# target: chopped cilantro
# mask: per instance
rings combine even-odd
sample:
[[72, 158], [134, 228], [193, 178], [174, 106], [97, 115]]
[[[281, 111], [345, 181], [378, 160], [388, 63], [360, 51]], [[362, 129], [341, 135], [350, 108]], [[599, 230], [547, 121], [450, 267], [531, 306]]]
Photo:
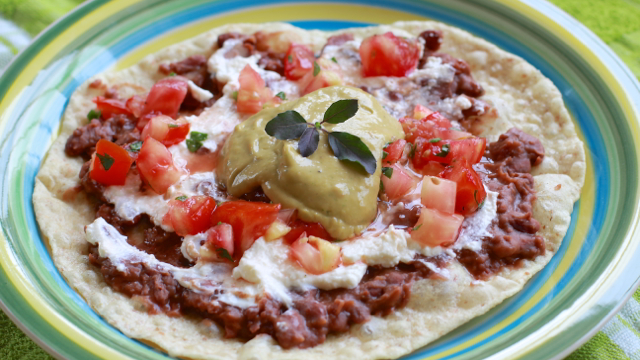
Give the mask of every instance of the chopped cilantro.
[[168, 75], [171, 76], [175, 76], [178, 75], [174, 72], [172, 72]]
[[314, 77], [318, 75], [321, 70], [320, 66], [314, 61], [314, 65], [313, 74]]
[[436, 143], [442, 140], [440, 139], [442, 138], [432, 138], [434, 139], [430, 139], [429, 142], [432, 143]]
[[338, 63], [337, 59], [334, 57], [331, 58], [331, 59], [334, 63]]
[[286, 100], [286, 96], [284, 92], [280, 91], [282, 92], [276, 93], [278, 94], [274, 95], [282, 100]]
[[87, 119], [90, 120], [95, 119], [99, 119], [101, 116], [101, 111], [92, 109], [92, 111], [91, 109], [87, 115]]
[[393, 168], [389, 167], [383, 167], [382, 170], [382, 174], [383, 174], [388, 178], [390, 179], [392, 176], [393, 172]]
[[444, 144], [442, 147], [441, 151], [438, 153], [434, 155], [440, 157], [445, 157], [449, 154], [450, 148], [449, 144]]
[[188, 146], [189, 151], [194, 153], [199, 150], [202, 146], [202, 142], [207, 139], [208, 135], [208, 134], [200, 132], [192, 131], [190, 135], [189, 139], [186, 140], [187, 148]]
[[388, 155], [389, 154], [385, 151], [383, 151], [382, 154], [382, 159], [385, 159]]
[[412, 229], [412, 231], [416, 231], [423, 225], [421, 224], [417, 226]]
[[177, 128], [180, 126], [176, 124], [168, 124], [168, 127], [171, 128]]
[[141, 148], [142, 144], [143, 146], [143, 141], [135, 141], [129, 145], [129, 150], [133, 152], [139, 152]]
[[108, 154], [106, 153], [103, 155], [96, 152], [97, 157], [99, 158], [100, 162], [105, 170], [107, 171], [111, 168], [115, 161], [115, 159]]
[[181, 201], [185, 201], [188, 197], [184, 195], [180, 196], [179, 196], [174, 199]]
[[234, 262], [233, 258], [232, 258], [227, 250], [223, 248], [217, 248], [216, 251], [217, 255], [222, 258], [226, 259], [232, 262]]
[[234, 91], [231, 96], [233, 99], [237, 101], [238, 95], [238, 91]]

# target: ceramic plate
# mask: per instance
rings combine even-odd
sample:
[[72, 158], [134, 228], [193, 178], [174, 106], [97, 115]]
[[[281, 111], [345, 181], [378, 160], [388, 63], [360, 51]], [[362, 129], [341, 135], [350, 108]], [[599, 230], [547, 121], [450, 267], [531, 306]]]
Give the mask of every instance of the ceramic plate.
[[3, 309], [35, 340], [52, 354], [69, 359], [163, 359], [167, 356], [135, 340], [129, 339], [101, 319], [66, 283], [54, 265], [38, 230], [31, 201], [35, 175], [52, 140], [57, 136], [61, 115], [73, 90], [91, 76], [107, 70], [124, 68], [138, 62], [143, 56], [224, 23], [286, 21], [303, 28], [328, 30], [405, 20], [432, 19], [462, 28], [526, 59], [551, 79], [562, 93], [587, 149], [587, 176], [581, 199], [575, 206], [570, 227], [561, 248], [549, 264], [526, 285], [523, 290], [483, 316], [477, 318], [430, 345], [405, 357], [409, 359], [478, 359], [493, 355], [500, 358], [545, 359], [564, 357], [595, 333], [633, 292], [640, 277], [640, 235], [638, 229], [638, 174], [640, 86], [629, 70], [593, 33], [551, 4], [536, 0], [517, 1], [501, 0], [476, 2], [457, 0], [432, 2], [412, 0], [289, 1], [225, 0], [218, 1], [98, 0], [85, 4], [49, 28], [13, 61], [0, 80], [0, 217], [3, 233], [0, 242], [0, 298]]

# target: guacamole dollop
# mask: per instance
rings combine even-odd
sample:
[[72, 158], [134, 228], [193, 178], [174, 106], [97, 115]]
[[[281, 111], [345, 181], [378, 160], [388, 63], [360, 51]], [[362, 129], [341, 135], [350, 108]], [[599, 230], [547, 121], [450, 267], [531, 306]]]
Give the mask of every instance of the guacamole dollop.
[[[264, 109], [238, 125], [224, 146], [218, 171], [218, 175], [230, 194], [238, 197], [260, 187], [273, 202], [282, 204], [283, 208], [294, 208], [298, 210], [298, 218], [308, 222], [320, 222], [334, 238], [345, 239], [362, 232], [377, 215], [377, 196], [380, 181], [382, 150], [387, 143], [405, 137], [400, 123], [385, 111], [375, 98], [360, 89], [341, 86], [333, 86], [318, 90], [295, 100], [287, 102], [276, 108]], [[370, 149], [377, 161], [376, 171], [371, 176], [360, 167], [347, 161], [340, 161], [334, 156], [325, 133], [321, 132], [318, 149], [307, 158], [301, 156], [298, 150], [297, 140], [279, 140], [265, 133], [265, 125], [279, 113], [289, 110], [296, 110], [310, 123], [321, 122], [324, 114], [331, 104], [343, 99], [358, 99], [359, 109], [351, 119], [339, 124], [322, 124], [329, 131], [346, 132], [359, 137]]]

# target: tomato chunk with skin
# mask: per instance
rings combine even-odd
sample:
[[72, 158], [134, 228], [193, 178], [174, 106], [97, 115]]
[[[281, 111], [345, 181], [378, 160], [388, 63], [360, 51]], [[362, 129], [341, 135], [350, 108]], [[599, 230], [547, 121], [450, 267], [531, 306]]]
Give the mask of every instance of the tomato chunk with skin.
[[363, 73], [365, 77], [376, 76], [384, 76], [403, 77], [407, 75], [417, 67], [420, 51], [416, 42], [404, 39], [396, 36], [390, 32], [384, 34], [372, 36], [363, 40], [360, 46], [359, 51], [362, 63]]
[[126, 108], [136, 117], [140, 117], [143, 111], [145, 104], [146, 96], [138, 95], [134, 95], [127, 100], [125, 104]]
[[297, 240], [304, 232], [308, 236], [313, 236], [328, 240], [332, 240], [332, 238], [325, 228], [319, 223], [311, 223], [296, 219], [296, 220], [288, 224], [292, 228], [283, 238], [286, 243], [290, 244]]
[[233, 227], [234, 239], [234, 249], [236, 257], [240, 258], [245, 251], [251, 247], [255, 240], [264, 235], [269, 227], [277, 219], [281, 204], [271, 204], [243, 201], [230, 201], [222, 204], [216, 208], [211, 217], [211, 223], [216, 224], [220, 222], [229, 224]]
[[97, 108], [101, 113], [101, 117], [104, 119], [108, 119], [117, 114], [131, 115], [132, 114], [126, 105], [126, 102], [116, 99], [111, 99], [99, 96], [93, 100], [96, 104]]
[[230, 257], [233, 257], [234, 253], [234, 242], [233, 227], [228, 224], [222, 223], [214, 226], [206, 232], [207, 239], [205, 243], [207, 250], [203, 252], [201, 248], [201, 255], [206, 255], [206, 260], [213, 260], [222, 261], [229, 260], [224, 258], [222, 250], [225, 250]]
[[320, 71], [314, 74], [315, 70], [307, 73], [300, 81], [301, 88], [304, 88], [300, 95], [305, 95], [322, 88], [343, 84], [342, 79], [339, 73], [339, 67], [334, 63], [326, 59], [318, 59], [315, 63], [320, 67]]
[[311, 274], [318, 275], [331, 271], [339, 266], [341, 257], [340, 247], [325, 240], [312, 236], [308, 237], [304, 236], [296, 240], [290, 247], [290, 255], [293, 261], [298, 263], [305, 271]]
[[180, 107], [186, 96], [188, 89], [187, 79], [175, 76], [162, 79], [155, 83], [147, 96], [144, 107], [141, 114], [142, 117], [149, 114], [162, 114], [174, 118], [177, 116]]
[[311, 49], [304, 45], [298, 44], [291, 44], [284, 58], [284, 70], [286, 79], [291, 80], [296, 80], [300, 79], [308, 73], [313, 71], [313, 62], [315, 61], [315, 57]]
[[133, 162], [133, 160], [129, 154], [125, 149], [118, 145], [105, 139], [100, 139], [96, 146], [96, 150], [92, 156], [90, 166], [90, 177], [94, 180], [104, 185], [125, 185], [127, 175]]
[[456, 201], [455, 212], [464, 215], [469, 215], [477, 211], [484, 202], [487, 194], [479, 175], [475, 171], [467, 162], [466, 159], [459, 159], [444, 170], [440, 175], [442, 178], [456, 182], [457, 186], [456, 191]]
[[177, 121], [165, 115], [157, 115], [148, 122], [143, 129], [141, 136], [144, 139], [149, 136], [159, 141], [166, 146], [170, 146], [184, 141], [189, 133], [190, 128], [190, 124], [185, 121]]
[[421, 202], [426, 208], [435, 209], [447, 214], [453, 214], [455, 210], [456, 198], [456, 189], [457, 185], [455, 182], [433, 176], [425, 176], [422, 181], [421, 198]]
[[422, 245], [431, 247], [442, 246], [447, 246], [453, 244], [457, 238], [461, 226], [465, 216], [457, 214], [447, 214], [435, 209], [423, 208], [416, 224], [411, 233], [411, 238]]
[[422, 175], [437, 176], [445, 169], [445, 166], [437, 162], [433, 161], [430, 161], [425, 164], [422, 164], [421, 168], [417, 169]]
[[383, 150], [383, 157], [382, 162], [385, 164], [392, 164], [398, 161], [402, 156], [403, 152], [406, 142], [404, 139], [399, 139], [386, 146]]
[[176, 199], [169, 201], [169, 210], [163, 219], [163, 223], [174, 228], [174, 230], [179, 236], [194, 235], [203, 232], [211, 227], [211, 215], [216, 207], [216, 202], [212, 197], [201, 195], [193, 196], [183, 200]]
[[273, 93], [270, 88], [265, 87], [265, 82], [257, 72], [247, 64], [240, 73], [239, 78], [240, 87], [237, 96], [237, 108], [240, 113], [254, 114], [262, 110], [263, 106], [274, 97]]
[[434, 113], [432, 110], [425, 106], [419, 104], [414, 107], [414, 108], [412, 117], [415, 119], [420, 120], [424, 118], [433, 113]]
[[143, 180], [158, 194], [165, 194], [169, 187], [178, 181], [183, 173], [182, 171], [175, 167], [172, 156], [168, 149], [161, 143], [151, 137], [147, 137], [144, 141], [137, 158], [137, 167]]
[[[384, 192], [390, 200], [397, 200], [412, 190], [416, 188], [418, 180], [404, 170], [403, 167], [397, 164], [394, 164], [387, 168], [392, 170], [385, 170], [383, 167], [383, 173], [381, 176]], [[389, 173], [390, 177], [385, 174], [385, 172]]]

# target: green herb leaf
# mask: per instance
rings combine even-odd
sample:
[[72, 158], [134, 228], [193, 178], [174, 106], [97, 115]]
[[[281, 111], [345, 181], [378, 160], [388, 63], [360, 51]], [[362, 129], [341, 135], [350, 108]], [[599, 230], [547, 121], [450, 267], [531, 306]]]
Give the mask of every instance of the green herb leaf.
[[434, 139], [430, 139], [429, 142], [432, 143], [436, 143], [442, 140], [440, 139], [442, 138], [432, 138]]
[[480, 203], [478, 202], [477, 197], [478, 190], [474, 190], [474, 200], [478, 206], [477, 210], [480, 210], [483, 206], [486, 200], [486, 198]]
[[349, 119], [355, 115], [358, 110], [358, 99], [342, 99], [344, 100], [339, 100], [330, 105], [324, 114], [323, 121], [332, 124], [338, 124], [343, 122]]
[[337, 59], [334, 57], [331, 58], [331, 59], [334, 63], [338, 63]]
[[384, 159], [388, 156], [388, 152], [384, 151], [382, 153], [382, 159]]
[[219, 225], [223, 224], [222, 223], [222, 221], [220, 221], [216, 224]]
[[286, 97], [285, 93], [281, 91], [282, 92], [277, 93], [275, 96], [280, 98], [282, 100], [286, 100]]
[[417, 147], [417, 145], [410, 143], [410, 151], [408, 156], [410, 157], [408, 158], [413, 158], [415, 156], [415, 152]]
[[287, 140], [300, 138], [305, 130], [308, 126], [308, 124], [302, 116], [296, 110], [289, 110], [279, 114], [274, 118], [268, 122], [265, 128], [266, 133], [280, 140]]
[[336, 157], [341, 160], [345, 160], [359, 164], [367, 173], [372, 174], [375, 172], [377, 165], [376, 159], [375, 158], [365, 143], [357, 136], [344, 132], [332, 132], [328, 134], [329, 144]]
[[171, 76], [175, 76], [178, 75], [174, 72], [172, 72], [168, 75]]
[[176, 124], [168, 124], [168, 127], [171, 128], [177, 128], [180, 126]]
[[440, 152], [434, 155], [440, 157], [445, 157], [449, 154], [450, 148], [449, 144], [444, 144], [442, 147]]
[[417, 226], [413, 228], [412, 227], [412, 231], [416, 231], [423, 225], [421, 224]]
[[101, 117], [101, 111], [92, 109], [92, 111], [91, 109], [87, 115], [87, 119], [89, 120], [98, 119]]
[[182, 195], [177, 197], [174, 199], [181, 201], [185, 201], [188, 197], [184, 195]]
[[115, 159], [108, 154], [106, 153], [102, 155], [96, 152], [96, 154], [105, 170], [108, 171], [114, 163]]
[[289, 55], [287, 59], [289, 63], [292, 63], [293, 62], [293, 58], [292, 55]]
[[139, 152], [141, 148], [142, 144], [143, 146], [143, 141], [135, 141], [129, 145], [129, 150], [133, 152]]
[[385, 188], [383, 183], [381, 180], [379, 183], [379, 191], [382, 192], [383, 192]]
[[222, 258], [226, 259], [232, 262], [234, 262], [234, 259], [232, 258], [227, 250], [223, 248], [217, 248], [216, 251], [217, 255]]
[[314, 77], [318, 75], [318, 74], [321, 70], [320, 66], [318, 65], [316, 61], [314, 61], [314, 65], [313, 74]]
[[393, 168], [389, 167], [383, 167], [382, 170], [382, 174], [386, 176], [387, 178], [391, 179], [393, 172]]
[[313, 154], [316, 150], [318, 146], [319, 140], [319, 134], [318, 130], [314, 127], [311, 128], [307, 127], [302, 134], [298, 143], [298, 148], [300, 153], [303, 157], [307, 157]]
[[190, 137], [186, 141], [187, 146], [189, 150], [189, 151], [194, 153], [198, 151], [202, 146], [203, 145], [203, 141], [207, 139], [208, 135], [209, 134], [194, 131], [190, 133]]
[[238, 91], [234, 91], [231, 96], [233, 99], [237, 101], [238, 95]]

